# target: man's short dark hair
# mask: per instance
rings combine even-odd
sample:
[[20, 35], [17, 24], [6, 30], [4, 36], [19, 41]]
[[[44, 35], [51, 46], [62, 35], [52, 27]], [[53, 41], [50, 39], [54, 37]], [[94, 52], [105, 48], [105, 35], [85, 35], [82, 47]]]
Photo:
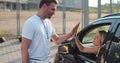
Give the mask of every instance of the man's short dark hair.
[[54, 3], [59, 4], [58, 0], [40, 0], [39, 8], [41, 8], [43, 4], [46, 4], [48, 6], [52, 3]]

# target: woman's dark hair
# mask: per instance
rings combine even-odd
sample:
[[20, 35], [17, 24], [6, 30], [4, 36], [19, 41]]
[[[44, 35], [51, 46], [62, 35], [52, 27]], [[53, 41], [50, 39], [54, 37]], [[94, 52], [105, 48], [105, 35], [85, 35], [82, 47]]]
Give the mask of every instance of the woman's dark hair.
[[40, 9], [44, 3], [45, 4], [48, 6], [52, 3], [59, 4], [58, 0], [40, 0], [39, 7]]

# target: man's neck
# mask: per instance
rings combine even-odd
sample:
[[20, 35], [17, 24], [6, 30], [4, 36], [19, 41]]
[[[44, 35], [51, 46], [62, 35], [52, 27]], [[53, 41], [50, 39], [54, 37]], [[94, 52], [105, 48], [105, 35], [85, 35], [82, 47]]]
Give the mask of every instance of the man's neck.
[[41, 11], [39, 10], [37, 14], [39, 15], [37, 16], [39, 16], [43, 19], [45, 19], [44, 15], [44, 11], [43, 13], [41, 9]]

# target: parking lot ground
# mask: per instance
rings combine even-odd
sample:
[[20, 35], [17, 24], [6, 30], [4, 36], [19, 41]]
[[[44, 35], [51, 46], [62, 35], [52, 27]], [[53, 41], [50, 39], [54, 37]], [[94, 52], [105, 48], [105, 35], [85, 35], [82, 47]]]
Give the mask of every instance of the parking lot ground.
[[[22, 63], [21, 56], [21, 51], [20, 47], [21, 49], [21, 44], [18, 39], [14, 39], [12, 40], [6, 41], [2, 43], [0, 43], [0, 63]], [[55, 45], [52, 41], [51, 45], [50, 58], [50, 62], [53, 63], [54, 61], [55, 53], [56, 55], [58, 45]]]

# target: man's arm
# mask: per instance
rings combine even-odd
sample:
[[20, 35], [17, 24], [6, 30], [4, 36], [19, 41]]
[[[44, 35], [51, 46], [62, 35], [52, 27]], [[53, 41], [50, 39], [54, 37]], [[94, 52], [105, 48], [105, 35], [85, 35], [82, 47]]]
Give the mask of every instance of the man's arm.
[[59, 44], [65, 41], [69, 38], [75, 33], [76, 33], [80, 23], [78, 23], [72, 28], [74, 29], [70, 30], [72, 31], [66, 34], [61, 36], [53, 35], [51, 38], [53, 41], [54, 42], [57, 44]]
[[72, 36], [72, 34], [70, 33], [60, 36], [54, 35], [50, 38], [54, 41], [52, 42], [55, 42], [57, 44], [59, 44], [63, 42]]
[[22, 44], [21, 48], [22, 58], [22, 63], [30, 63], [29, 60], [29, 56], [28, 49], [30, 45], [31, 42], [32, 41], [26, 38], [22, 37]]

